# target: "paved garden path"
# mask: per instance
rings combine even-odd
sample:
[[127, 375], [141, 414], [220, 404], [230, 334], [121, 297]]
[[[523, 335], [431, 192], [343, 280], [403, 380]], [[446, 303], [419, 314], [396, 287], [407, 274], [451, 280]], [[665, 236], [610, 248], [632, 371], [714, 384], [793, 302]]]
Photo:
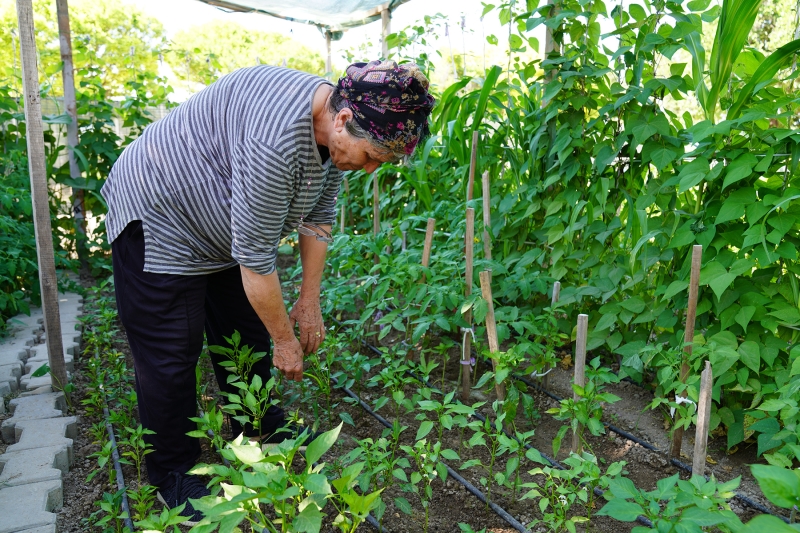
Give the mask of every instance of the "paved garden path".
[[[41, 309], [31, 308], [31, 316], [19, 315], [9, 321], [10, 335], [0, 341], [0, 413], [4, 413], [7, 396], [17, 396], [7, 404], [12, 416], [4, 421], [0, 427], [2, 438], [9, 445], [5, 453], [0, 456], [0, 533], [56, 533], [56, 515], [53, 511], [59, 509], [63, 503], [62, 475], [67, 472], [74, 459], [73, 440], [76, 436], [77, 417], [65, 416], [66, 404], [63, 394], [52, 392], [50, 374], [36, 378], [30, 375], [48, 361], [42, 325], [43, 317]], [[62, 336], [67, 373], [73, 372], [74, 359], [78, 354], [81, 333], [78, 318], [82, 309], [82, 297], [73, 293], [59, 294]]]

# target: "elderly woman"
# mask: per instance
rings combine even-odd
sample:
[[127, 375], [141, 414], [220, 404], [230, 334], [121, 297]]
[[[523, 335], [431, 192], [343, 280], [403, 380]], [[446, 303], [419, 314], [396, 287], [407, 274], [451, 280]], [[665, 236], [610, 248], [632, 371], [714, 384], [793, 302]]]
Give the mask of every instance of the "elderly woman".
[[[253, 367], [253, 373], [269, 379], [271, 363], [288, 379], [302, 380], [304, 354], [315, 352], [326, 335], [319, 304], [321, 278], [342, 175], [344, 170], [372, 170], [409, 154], [428, 133], [427, 119], [435, 100], [428, 94], [428, 81], [415, 65], [401, 65], [388, 61], [352, 64], [335, 87], [318, 77], [287, 69], [261, 66], [239, 70], [216, 81], [149, 128], [127, 148], [115, 164], [102, 191], [109, 207], [105, 228], [112, 245], [115, 287], [120, 318], [125, 328], [134, 360], [139, 414], [144, 427], [156, 433], [148, 438], [154, 452], [145, 457], [150, 483], [159, 488], [159, 499], [170, 507], [186, 503], [183, 515], [195, 522], [202, 517], [187, 500], [209, 494], [201, 482], [186, 473], [201, 454], [198, 440], [185, 435], [196, 427], [188, 418], [196, 415], [195, 372], [205, 333], [208, 345], [227, 345], [225, 338], [239, 331], [242, 343], [259, 352], [273, 352]], [[275, 265], [279, 240], [298, 229], [303, 275], [300, 296], [287, 314]], [[233, 431], [273, 444], [295, 436], [302, 428], [287, 426], [282, 409], [273, 406], [261, 421], [261, 434], [232, 420]], [[221, 390], [232, 393], [220, 355], [210, 353]]]

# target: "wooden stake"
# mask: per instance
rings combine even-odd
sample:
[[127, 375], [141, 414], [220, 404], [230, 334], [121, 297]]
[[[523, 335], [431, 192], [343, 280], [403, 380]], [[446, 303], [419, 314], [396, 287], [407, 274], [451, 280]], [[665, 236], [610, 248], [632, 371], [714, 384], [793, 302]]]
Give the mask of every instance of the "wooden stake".
[[560, 291], [561, 285], [559, 281], [555, 281], [554, 283], [552, 295], [551, 300], [551, 307], [554, 307], [557, 302], [558, 302], [560, 295]]
[[[559, 281], [555, 281], [553, 286], [553, 290], [551, 298], [551, 308], [554, 308], [559, 299], [560, 295], [560, 291], [561, 285]], [[550, 384], [550, 376], [549, 372], [555, 367], [551, 367], [550, 369], [545, 369], [546, 375], [542, 377], [542, 384], [545, 389], [548, 389]]]
[[344, 204], [342, 204], [341, 209], [340, 231], [340, 233], [344, 233], [345, 231], [345, 208]]
[[[464, 331], [462, 343], [462, 357], [461, 361], [462, 369], [462, 400], [465, 404], [470, 397], [471, 375], [471, 367], [470, 363], [472, 356], [471, 336], [472, 320], [472, 314], [471, 309], [464, 314], [464, 318], [467, 323], [467, 330]], [[474, 208], [466, 208], [465, 255], [465, 297], [469, 297], [472, 293], [473, 273], [474, 239]]]
[[490, 192], [489, 173], [484, 171], [482, 178], [483, 202], [483, 218], [484, 226], [483, 235], [484, 255], [485, 259], [490, 260], [492, 259], [491, 246], [491, 237], [489, 231], [491, 228], [491, 213], [490, 208], [491, 199]]
[[[68, 4], [67, 0], [56, 0], [57, 14], [59, 30], [62, 65], [63, 97], [65, 110], [72, 120], [67, 126], [67, 142], [70, 177], [75, 180], [79, 180], [81, 175], [74, 149], [79, 144], [77, 108], [74, 81], [74, 72]], [[82, 268], [87, 268], [86, 229], [84, 194], [83, 188], [72, 188], [72, 210], [76, 233], [76, 249]]]
[[388, 36], [391, 32], [391, 9], [385, 9], [381, 11], [381, 19], [382, 23], [381, 27], [382, 45], [382, 58], [388, 58], [388, 42], [387, 40]]
[[466, 195], [467, 203], [473, 199], [474, 185], [474, 178], [476, 170], [478, 145], [479, 139], [479, 133], [477, 130], [473, 132], [470, 164], [468, 180], [467, 193]]
[[[375, 174], [373, 174], [373, 225], [374, 235], [376, 238], [380, 230], [379, 203], [379, 191], [378, 176]], [[374, 263], [377, 264], [380, 262], [379, 256], [376, 254], [374, 257]]]
[[[694, 338], [694, 334], [696, 315], [697, 301], [699, 289], [699, 279], [702, 256], [702, 245], [693, 245], [692, 255], [691, 269], [686, 318], [686, 324], [684, 338], [684, 352], [680, 375], [681, 382], [685, 384], [689, 373], [689, 368], [688, 359], [692, 353], [692, 345]], [[684, 430], [683, 427], [674, 427], [671, 445], [671, 454], [672, 458], [678, 459], [680, 455]], [[683, 397], [687, 396], [684, 392]]]
[[[586, 350], [588, 329], [588, 315], [584, 314], [578, 314], [575, 355], [574, 384], [580, 387], [585, 387], [586, 383], [585, 374]], [[580, 436], [584, 429], [582, 425], [579, 425], [577, 431], [573, 431], [572, 445], [571, 450], [574, 453], [580, 453], [582, 448]], [[574, 393], [573, 400], [578, 401], [581, 397], [576, 393]]]
[[707, 453], [708, 430], [710, 422], [711, 410], [711, 398], [713, 383], [713, 377], [710, 361], [706, 361], [704, 370], [701, 375], [701, 382], [697, 413], [698, 419], [696, 429], [693, 462], [693, 475], [699, 475], [704, 475]]
[[[435, 227], [435, 218], [428, 218], [424, 245], [422, 259], [421, 263], [424, 268], [429, 266], [433, 235]], [[423, 272], [422, 281], [424, 283], [426, 278], [425, 274]]]
[[31, 0], [17, 0], [17, 8], [22, 65], [24, 108], [27, 132], [26, 136], [34, 218], [40, 286], [52, 386], [54, 390], [63, 390], [67, 383], [67, 375], [62, 342], [57, 283], [49, 206], [42, 119], [33, 13]]
[[[492, 362], [493, 368], [496, 372], [497, 366], [497, 361], [495, 354], [500, 351], [497, 333], [495, 317], [493, 306], [493, 300], [491, 286], [491, 270], [480, 271], [480, 278], [482, 297], [486, 302], [488, 307], [485, 321], [486, 325], [489, 347], [492, 354]], [[495, 389], [498, 400], [503, 401], [505, 398], [505, 387], [503, 383], [495, 385]]]
[[403, 230], [402, 233], [402, 238], [401, 249], [402, 251], [406, 251], [407, 247], [407, 231]]

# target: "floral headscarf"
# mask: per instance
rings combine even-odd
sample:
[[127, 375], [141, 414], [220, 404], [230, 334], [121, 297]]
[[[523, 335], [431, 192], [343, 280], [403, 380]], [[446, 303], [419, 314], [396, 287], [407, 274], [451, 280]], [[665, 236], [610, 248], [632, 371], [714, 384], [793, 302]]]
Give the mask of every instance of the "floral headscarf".
[[337, 90], [353, 112], [355, 121], [379, 143], [395, 153], [412, 154], [417, 144], [429, 135], [427, 119], [436, 100], [428, 93], [429, 81], [415, 64], [398, 65], [395, 61], [373, 61], [368, 63], [354, 63], [347, 68], [345, 76], [339, 79]]

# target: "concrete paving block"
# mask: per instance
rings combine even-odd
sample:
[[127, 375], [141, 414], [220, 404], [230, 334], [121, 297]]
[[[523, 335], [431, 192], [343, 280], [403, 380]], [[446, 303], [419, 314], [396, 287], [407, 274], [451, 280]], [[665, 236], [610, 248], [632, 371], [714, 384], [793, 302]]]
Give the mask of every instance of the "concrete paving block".
[[28, 397], [15, 398], [9, 402], [9, 407], [13, 416], [2, 422], [2, 434], [3, 440], [10, 443], [14, 442], [15, 433], [14, 428], [16, 424], [22, 421], [54, 418], [61, 417], [66, 409], [66, 401], [63, 393], [59, 392]]
[[[0, 397], [3, 397], [11, 395], [13, 391], [12, 391], [10, 382], [0, 382]], [[4, 413], [0, 410], [0, 414]]]
[[[51, 374], [35, 378], [31, 377], [31, 374], [26, 374], [20, 378], [20, 390], [23, 391], [31, 390], [45, 386], [52, 385]], [[70, 379], [71, 373], [67, 371], [67, 378]]]
[[69, 469], [69, 455], [67, 446], [58, 446], [25, 450], [12, 453], [7, 453], [0, 455], [0, 486], [13, 486], [52, 480], [62, 480], [62, 474], [66, 474]]
[[48, 394], [53, 392], [52, 385], [46, 385], [41, 387], [31, 390], [20, 392], [19, 397], [28, 397], [43, 394]]
[[[32, 373], [44, 364], [49, 362], [46, 352], [41, 350], [37, 352], [36, 357], [29, 358], [24, 367], [24, 371], [23, 375]], [[64, 357], [65, 366], [68, 372], [74, 371], [74, 355], [65, 352]]]
[[53, 524], [49, 524], [45, 526], [38, 527], [31, 529], [20, 530], [14, 533], [57, 533], [56, 525], [54, 522]]
[[18, 361], [14, 364], [8, 364], [0, 366], [0, 391], [9, 391], [3, 394], [7, 394], [18, 390], [20, 377], [22, 376], [22, 365], [21, 361]]
[[23, 342], [19, 340], [14, 340], [5, 344], [0, 344], [0, 364], [7, 364], [16, 361], [23, 361], [27, 360], [30, 354], [30, 348]]
[[15, 437], [17, 442], [8, 446], [5, 453], [12, 453], [32, 449], [56, 446], [66, 446], [68, 450], [68, 460], [71, 465], [74, 460], [73, 441], [77, 435], [77, 416], [36, 420], [19, 421], [15, 427]]
[[3, 488], [0, 493], [0, 533], [11, 533], [49, 526], [55, 526], [56, 520], [56, 514], [51, 511], [61, 508], [63, 504], [63, 489], [60, 479]]

